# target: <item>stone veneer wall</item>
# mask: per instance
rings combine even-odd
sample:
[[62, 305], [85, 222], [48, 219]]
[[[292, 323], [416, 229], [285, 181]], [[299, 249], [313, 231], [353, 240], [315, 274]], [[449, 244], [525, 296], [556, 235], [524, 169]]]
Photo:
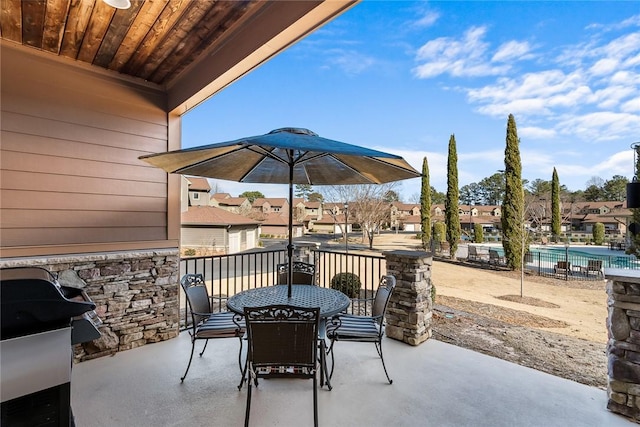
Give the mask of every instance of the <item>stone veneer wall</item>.
[[433, 336], [431, 327], [433, 303], [431, 294], [432, 288], [431, 278], [432, 254], [420, 251], [398, 251], [385, 252], [387, 274], [393, 275], [396, 279], [396, 286], [387, 308], [385, 334], [389, 337], [416, 346]]
[[640, 421], [640, 276], [637, 271], [614, 269], [606, 269], [605, 275], [607, 279], [608, 311], [607, 325], [609, 338], [607, 347], [608, 365], [608, 400], [607, 409], [634, 419], [636, 422]]
[[179, 330], [179, 250], [164, 250], [73, 255], [42, 258], [5, 259], [0, 261], [0, 268], [25, 266], [42, 267], [58, 274], [58, 280], [61, 285], [84, 289], [96, 305], [96, 312], [103, 323], [99, 328], [102, 335], [99, 339], [75, 346], [74, 359], [78, 361], [91, 359], [177, 337]]

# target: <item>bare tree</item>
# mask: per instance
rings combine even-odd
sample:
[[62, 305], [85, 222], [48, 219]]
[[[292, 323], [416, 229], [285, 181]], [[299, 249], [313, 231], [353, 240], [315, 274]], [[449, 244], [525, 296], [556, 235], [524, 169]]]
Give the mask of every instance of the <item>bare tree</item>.
[[[374, 237], [390, 219], [390, 203], [385, 198], [389, 191], [396, 191], [397, 183], [375, 184], [327, 186], [323, 188], [323, 196], [325, 201], [342, 204], [348, 203], [349, 220], [360, 225], [362, 232], [362, 243], [368, 243], [369, 248], [373, 248], [373, 243]], [[326, 212], [334, 219], [344, 233], [344, 220], [339, 222], [338, 217], [335, 211], [330, 210]]]

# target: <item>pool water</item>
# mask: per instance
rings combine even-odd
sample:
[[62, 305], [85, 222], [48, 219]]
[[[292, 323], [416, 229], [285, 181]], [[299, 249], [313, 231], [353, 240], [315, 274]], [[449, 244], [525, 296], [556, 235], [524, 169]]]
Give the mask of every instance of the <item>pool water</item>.
[[[551, 246], [531, 245], [530, 248], [534, 260], [538, 259], [553, 263], [557, 261], [564, 261], [568, 255], [569, 261], [574, 260], [574, 264], [581, 264], [590, 259], [597, 260], [603, 260], [603, 266], [606, 268], [621, 268], [640, 269], [640, 259], [633, 255], [626, 254], [622, 251], [615, 251], [603, 246], [569, 246], [568, 250], [563, 246]], [[496, 250], [502, 255], [504, 254], [502, 246], [491, 247]]]

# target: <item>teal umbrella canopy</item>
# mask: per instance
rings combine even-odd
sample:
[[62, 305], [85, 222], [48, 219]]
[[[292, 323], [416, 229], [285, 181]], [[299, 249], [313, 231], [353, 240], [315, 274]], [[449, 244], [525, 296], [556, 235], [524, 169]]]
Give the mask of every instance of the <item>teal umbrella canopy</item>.
[[[379, 184], [413, 178], [420, 177], [420, 173], [408, 164], [402, 157], [321, 137], [309, 130], [298, 128], [280, 128], [263, 135], [242, 138], [231, 141], [167, 152], [141, 156], [140, 159], [169, 173], [173, 173], [247, 183], [289, 184], [289, 203], [293, 198], [293, 184], [326, 185]], [[289, 235], [288, 256], [291, 263], [293, 250], [292, 237], [293, 209], [289, 209]], [[289, 265], [289, 284], [291, 284], [293, 270]]]

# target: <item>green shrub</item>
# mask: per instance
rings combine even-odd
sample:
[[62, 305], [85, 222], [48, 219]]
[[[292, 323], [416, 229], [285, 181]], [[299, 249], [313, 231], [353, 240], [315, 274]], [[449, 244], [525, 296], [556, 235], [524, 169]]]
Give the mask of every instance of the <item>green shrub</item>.
[[595, 245], [602, 245], [604, 241], [605, 235], [605, 228], [603, 223], [599, 222], [597, 222], [593, 227], [592, 233], [593, 239], [593, 241]]
[[432, 284], [431, 289], [431, 295], [432, 303], [435, 304], [436, 300], [436, 289], [435, 285]]
[[484, 241], [484, 231], [482, 226], [483, 225], [475, 223], [477, 224], [474, 224], [474, 243], [483, 243]]
[[196, 254], [196, 250], [193, 248], [189, 248], [184, 251], [184, 255], [187, 256], [195, 256]]
[[330, 284], [331, 288], [342, 292], [351, 298], [357, 298], [359, 295], [361, 284], [359, 277], [353, 273], [345, 272], [336, 274], [331, 280]]

